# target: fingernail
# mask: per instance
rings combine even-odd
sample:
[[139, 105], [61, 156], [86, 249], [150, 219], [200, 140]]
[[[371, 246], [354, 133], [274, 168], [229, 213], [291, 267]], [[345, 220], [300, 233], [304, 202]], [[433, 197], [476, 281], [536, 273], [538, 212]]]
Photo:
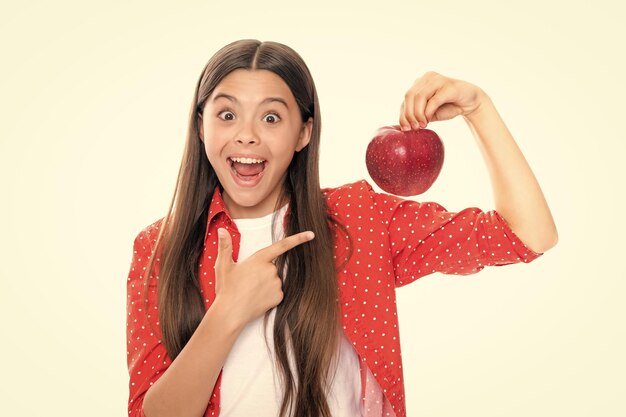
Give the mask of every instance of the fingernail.
[[402, 125], [401, 128], [402, 131], [406, 131], [410, 130], [410, 127]]
[[417, 122], [411, 122], [411, 125], [412, 129], [416, 130], [419, 129], [419, 126]]
[[419, 126], [422, 128], [425, 128], [427, 125], [427, 123], [425, 122], [420, 122]]

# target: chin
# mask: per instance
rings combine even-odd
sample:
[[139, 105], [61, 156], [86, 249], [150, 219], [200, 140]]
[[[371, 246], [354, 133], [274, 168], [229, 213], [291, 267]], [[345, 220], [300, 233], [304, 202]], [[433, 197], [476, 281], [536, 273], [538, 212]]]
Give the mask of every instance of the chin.
[[227, 188], [225, 188], [226, 196], [225, 201], [229, 211], [232, 216], [239, 216], [244, 215], [247, 217], [259, 217], [268, 214], [274, 210], [274, 206], [267, 206], [267, 195], [262, 196], [258, 193], [253, 191], [251, 192], [242, 191], [238, 190], [234, 193], [229, 192]]

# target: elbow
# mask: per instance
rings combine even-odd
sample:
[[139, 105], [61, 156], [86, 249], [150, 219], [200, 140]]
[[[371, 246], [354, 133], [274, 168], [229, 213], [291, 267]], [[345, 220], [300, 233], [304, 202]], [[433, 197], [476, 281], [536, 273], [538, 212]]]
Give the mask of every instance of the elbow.
[[531, 245], [527, 245], [530, 249], [537, 253], [544, 253], [554, 247], [558, 242], [558, 234], [555, 228], [552, 232], [547, 234], [542, 237], [542, 239], [536, 242], [532, 242], [532, 247]]
[[544, 253], [553, 248], [558, 242], [558, 237], [556, 238], [538, 249], [540, 249], [540, 252], [538, 253]]

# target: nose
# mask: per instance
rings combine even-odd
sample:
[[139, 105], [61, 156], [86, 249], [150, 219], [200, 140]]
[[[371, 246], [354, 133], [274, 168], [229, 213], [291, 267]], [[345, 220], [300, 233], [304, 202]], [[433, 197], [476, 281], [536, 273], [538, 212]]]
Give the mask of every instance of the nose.
[[242, 127], [236, 136], [236, 142], [242, 144], [256, 144], [259, 140], [254, 128], [253, 123], [242, 123]]
[[237, 143], [246, 144], [253, 144], [257, 143], [257, 139], [256, 138], [252, 136], [248, 136], [244, 137], [242, 136], [240, 136], [236, 139]]

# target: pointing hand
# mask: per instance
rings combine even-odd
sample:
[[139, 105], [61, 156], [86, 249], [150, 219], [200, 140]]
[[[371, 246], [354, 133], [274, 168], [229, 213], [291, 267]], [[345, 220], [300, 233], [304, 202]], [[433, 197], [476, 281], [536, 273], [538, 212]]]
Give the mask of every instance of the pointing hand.
[[220, 228], [218, 232], [218, 253], [215, 265], [216, 283], [216, 298], [229, 305], [229, 310], [242, 325], [260, 316], [270, 309], [278, 305], [283, 300], [282, 282], [278, 274], [277, 268], [273, 261], [278, 257], [289, 250], [314, 238], [313, 232], [308, 231], [295, 234], [274, 243], [256, 252], [243, 261], [235, 263], [232, 259], [232, 242], [231, 237], [227, 230]]

